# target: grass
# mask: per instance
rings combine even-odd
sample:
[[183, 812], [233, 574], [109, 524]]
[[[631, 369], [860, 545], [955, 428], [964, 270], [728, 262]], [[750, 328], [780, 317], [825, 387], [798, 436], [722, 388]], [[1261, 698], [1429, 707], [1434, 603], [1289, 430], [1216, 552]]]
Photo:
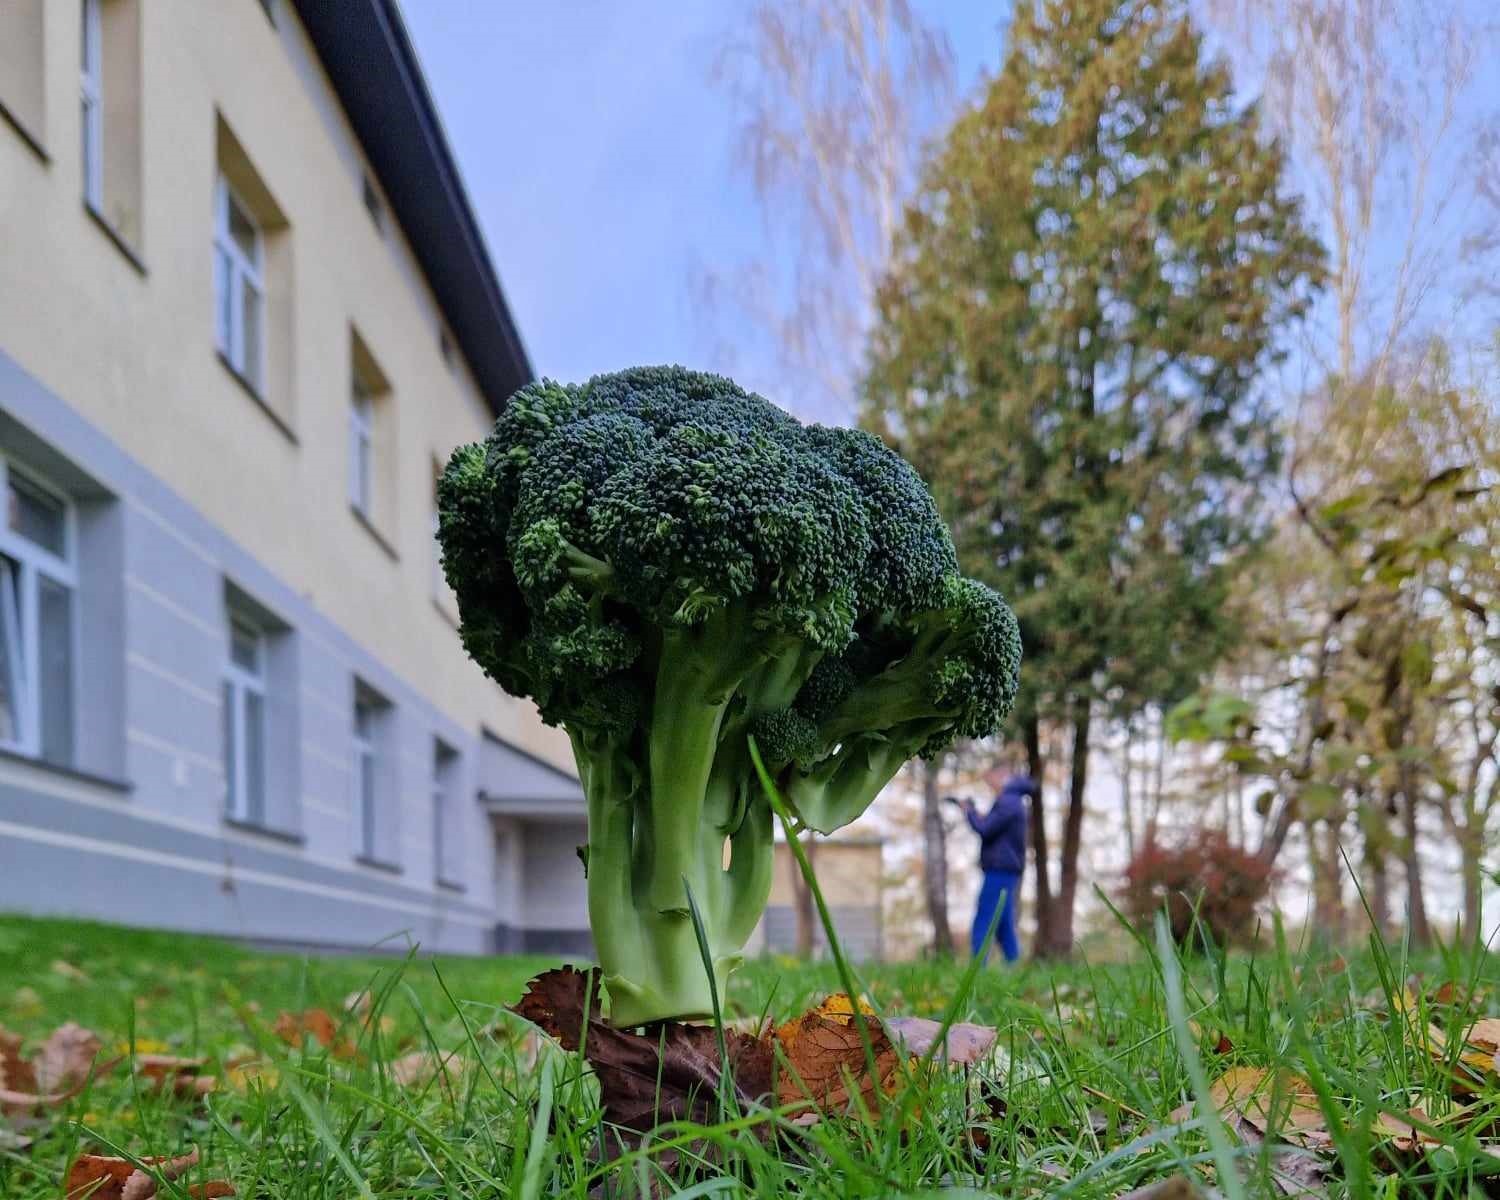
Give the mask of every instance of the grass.
[[[53, 1200], [71, 1156], [87, 1145], [143, 1156], [201, 1147], [202, 1178], [229, 1178], [244, 1196], [272, 1198], [579, 1196], [728, 1196], [1062, 1195], [1103, 1198], [1178, 1172], [1213, 1181], [1224, 1195], [1278, 1195], [1271, 1173], [1296, 1163], [1247, 1146], [1231, 1129], [1168, 1116], [1232, 1066], [1289, 1068], [1310, 1083], [1332, 1142], [1321, 1187], [1334, 1197], [1471, 1196], [1500, 1194], [1500, 1159], [1488, 1149], [1500, 1120], [1500, 1084], [1493, 1073], [1455, 1100], [1450, 1067], [1410, 1043], [1399, 1008], [1406, 976], [1420, 966], [1427, 982], [1499, 983], [1496, 959], [1470, 947], [1412, 962], [1378, 947], [1344, 961], [1282, 945], [1257, 955], [1180, 960], [1146, 939], [1136, 963], [982, 970], [964, 995], [960, 967], [920, 964], [857, 968], [877, 1009], [888, 1014], [951, 1016], [997, 1027], [999, 1052], [981, 1068], [919, 1076], [883, 1120], [837, 1119], [804, 1129], [761, 1109], [712, 1126], [662, 1129], [644, 1150], [601, 1164], [597, 1090], [577, 1059], [539, 1042], [503, 1010], [546, 959], [307, 959], [264, 954], [212, 940], [73, 922], [0, 917], [0, 1023], [34, 1044], [67, 1019], [95, 1030], [109, 1054], [148, 1049], [211, 1058], [210, 1072], [253, 1050], [272, 1067], [199, 1100], [151, 1093], [122, 1064], [33, 1130], [34, 1145], [0, 1150], [0, 1198]], [[838, 985], [833, 967], [776, 960], [751, 963], [732, 982], [726, 1015], [793, 1015]], [[292, 1050], [269, 1030], [278, 1011], [320, 1007], [341, 1015], [344, 996], [369, 986], [380, 1021], [347, 1020], [345, 1033], [359, 1042], [359, 1057], [335, 1060], [316, 1044]], [[1394, 1151], [1373, 1129], [1381, 1110], [1402, 1112], [1422, 1103], [1440, 1143], [1416, 1154]], [[390, 1064], [423, 1045], [461, 1052], [468, 1069], [413, 1086], [397, 1082]], [[1462, 1026], [1458, 1013], [1423, 1003], [1421, 1019]], [[678, 1152], [671, 1178], [661, 1169]]]

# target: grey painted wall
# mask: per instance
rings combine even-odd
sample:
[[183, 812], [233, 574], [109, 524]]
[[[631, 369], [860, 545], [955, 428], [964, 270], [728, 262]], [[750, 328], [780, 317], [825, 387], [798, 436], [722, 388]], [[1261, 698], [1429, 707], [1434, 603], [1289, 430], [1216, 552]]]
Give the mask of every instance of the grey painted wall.
[[[0, 449], [72, 493], [80, 514], [78, 769], [93, 779], [0, 755], [0, 909], [78, 915], [272, 941], [365, 947], [389, 938], [419, 940], [429, 950], [484, 953], [495, 945], [497, 925], [517, 931], [524, 947], [532, 927], [546, 931], [550, 948], [585, 944], [587, 924], [582, 872], [572, 848], [583, 840], [582, 821], [510, 820], [514, 838], [500, 849], [478, 794], [529, 800], [517, 771], [485, 776], [493, 740], [451, 722], [318, 611], [0, 351]], [[229, 606], [247, 609], [269, 630], [267, 828], [247, 829], [225, 819], [222, 692]], [[383, 867], [360, 863], [352, 768], [353, 695], [357, 679], [389, 701], [380, 738], [385, 819], [379, 844]], [[434, 738], [456, 751], [446, 881], [438, 881], [432, 798]], [[582, 809], [577, 786], [559, 775], [547, 787], [572, 791], [575, 812]], [[497, 864], [521, 877], [496, 879]]]

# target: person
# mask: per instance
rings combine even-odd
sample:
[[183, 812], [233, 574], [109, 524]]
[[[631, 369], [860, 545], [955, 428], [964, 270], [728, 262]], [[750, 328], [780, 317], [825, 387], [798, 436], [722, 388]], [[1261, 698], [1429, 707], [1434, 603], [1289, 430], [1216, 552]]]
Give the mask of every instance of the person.
[[1001, 910], [995, 934], [1006, 962], [1015, 962], [1020, 955], [1015, 922], [1016, 906], [1026, 859], [1029, 799], [1039, 794], [1038, 784], [1024, 772], [1008, 776], [1004, 764], [997, 764], [984, 773], [984, 782], [996, 798], [986, 814], [980, 815], [972, 799], [961, 802], [969, 824], [980, 837], [980, 865], [983, 877], [971, 932], [971, 951], [976, 956], [987, 956], [986, 936], [999, 906]]

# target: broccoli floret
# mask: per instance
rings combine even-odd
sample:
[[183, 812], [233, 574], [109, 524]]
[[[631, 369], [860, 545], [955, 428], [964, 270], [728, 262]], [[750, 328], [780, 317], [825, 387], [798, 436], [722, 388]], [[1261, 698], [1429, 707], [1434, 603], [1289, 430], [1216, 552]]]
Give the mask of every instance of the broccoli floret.
[[658, 366], [597, 377], [581, 385], [533, 384], [514, 394], [485, 443], [456, 451], [439, 485], [440, 534], [445, 573], [460, 602], [463, 644], [489, 675], [569, 732], [589, 806], [588, 886], [590, 917], [616, 1023], [708, 1014], [711, 992], [688, 909], [688, 888], [703, 918], [720, 989], [764, 908], [770, 885], [773, 822], [748, 754], [751, 735], [801, 822], [825, 833], [857, 818], [905, 760], [996, 729], [1014, 701], [1021, 653], [1016, 621], [998, 594], [958, 575], [953, 545], [925, 485], [905, 461], [867, 433], [801, 424], [774, 405], [717, 376]]

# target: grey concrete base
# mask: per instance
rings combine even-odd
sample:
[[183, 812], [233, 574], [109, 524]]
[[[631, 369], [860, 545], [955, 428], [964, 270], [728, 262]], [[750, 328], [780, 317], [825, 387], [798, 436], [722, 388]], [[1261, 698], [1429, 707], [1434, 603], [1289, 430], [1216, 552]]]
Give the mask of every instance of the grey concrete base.
[[575, 959], [595, 959], [592, 935], [588, 929], [566, 930], [520, 929], [503, 923], [496, 926], [494, 932], [495, 953], [506, 954], [554, 955]]
[[259, 942], [402, 952], [415, 943], [432, 952], [481, 954], [492, 950], [493, 914], [475, 905], [425, 892], [376, 873], [313, 860], [299, 847], [233, 828], [213, 833], [133, 813], [127, 794], [52, 775], [43, 768], [7, 768], [0, 780], [0, 910], [42, 915], [83, 917], [137, 926], [175, 929]]

